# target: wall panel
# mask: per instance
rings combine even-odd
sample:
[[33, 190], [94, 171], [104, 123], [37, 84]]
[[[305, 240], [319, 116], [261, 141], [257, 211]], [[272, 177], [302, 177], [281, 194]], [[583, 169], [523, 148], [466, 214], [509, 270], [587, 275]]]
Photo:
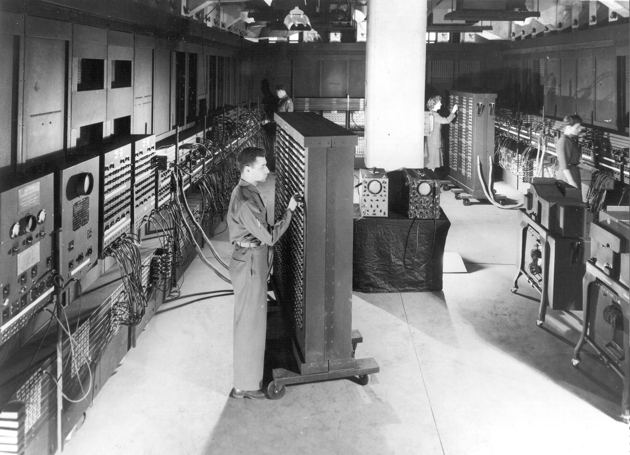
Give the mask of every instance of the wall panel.
[[605, 49], [598, 49], [595, 55], [595, 69], [596, 73], [595, 88], [595, 122], [601, 126], [612, 127], [616, 125], [617, 96], [616, 83], [616, 57], [614, 48], [609, 48]]
[[0, 105], [4, 107], [0, 112], [0, 174], [6, 173], [12, 171], [15, 163], [17, 148], [17, 128], [19, 95], [19, 64], [20, 44], [21, 40], [19, 36], [4, 34], [0, 34], [0, 55], [4, 56], [2, 65], [0, 65]]
[[153, 92], [153, 49], [149, 48], [136, 47], [134, 57], [134, 83], [133, 88], [134, 92], [133, 125], [133, 134], [149, 134], [153, 132], [152, 120]]
[[170, 111], [171, 85], [170, 77], [171, 73], [171, 54], [170, 50], [160, 49], [156, 49], [155, 53], [154, 90], [154, 134], [162, 134], [169, 131], [171, 128]]
[[345, 59], [326, 59], [322, 60], [322, 72], [321, 95], [323, 97], [345, 97], [348, 93], [347, 81], [348, 75], [348, 61]]
[[320, 97], [320, 80], [321, 60], [318, 58], [311, 58], [306, 57], [294, 59], [294, 97]]
[[25, 48], [23, 146], [20, 162], [25, 163], [48, 154], [64, 150], [66, 71], [67, 42], [62, 40], [25, 37]]

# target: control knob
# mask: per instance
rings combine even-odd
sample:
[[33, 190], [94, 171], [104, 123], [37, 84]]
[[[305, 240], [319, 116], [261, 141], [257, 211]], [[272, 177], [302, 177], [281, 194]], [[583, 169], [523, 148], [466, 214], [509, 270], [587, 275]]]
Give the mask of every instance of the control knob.
[[37, 216], [37, 222], [38, 224], [42, 224], [45, 222], [47, 213], [45, 209], [41, 209], [43, 210], [40, 210]]
[[20, 232], [20, 226], [19, 222], [16, 222], [11, 226], [10, 231], [10, 238], [13, 238], [11, 239], [18, 237]]

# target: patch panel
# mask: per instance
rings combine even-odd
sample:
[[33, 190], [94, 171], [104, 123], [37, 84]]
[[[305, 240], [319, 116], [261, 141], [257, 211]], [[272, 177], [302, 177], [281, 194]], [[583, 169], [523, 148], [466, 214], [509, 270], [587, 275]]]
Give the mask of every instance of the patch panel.
[[115, 240], [131, 231], [132, 219], [132, 169], [131, 144], [127, 142], [122, 145], [118, 144], [113, 144], [101, 154], [101, 183], [100, 188], [101, 204], [99, 244], [99, 257], [103, 259], [106, 248], [112, 244]]
[[149, 135], [136, 138], [131, 142], [132, 148], [133, 178], [133, 224], [132, 229], [134, 232], [141, 228], [147, 221], [152, 211], [156, 205], [156, 180], [157, 176], [156, 169], [157, 164], [155, 158], [156, 154], [155, 135]]

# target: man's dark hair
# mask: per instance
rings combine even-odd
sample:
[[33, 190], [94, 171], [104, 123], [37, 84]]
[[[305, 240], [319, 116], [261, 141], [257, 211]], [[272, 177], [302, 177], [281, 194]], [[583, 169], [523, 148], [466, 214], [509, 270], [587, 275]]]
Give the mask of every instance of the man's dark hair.
[[255, 147], [246, 147], [239, 153], [237, 161], [240, 172], [242, 172], [246, 166], [251, 166], [256, 161], [258, 157], [265, 157], [265, 150], [261, 148]]
[[276, 91], [281, 90], [287, 91], [286, 90], [285, 85], [281, 84], [275, 86], [276, 90]]
[[579, 115], [575, 114], [573, 115], [569, 115], [563, 118], [563, 122], [565, 126], [573, 126], [577, 123], [583, 124], [582, 118]]

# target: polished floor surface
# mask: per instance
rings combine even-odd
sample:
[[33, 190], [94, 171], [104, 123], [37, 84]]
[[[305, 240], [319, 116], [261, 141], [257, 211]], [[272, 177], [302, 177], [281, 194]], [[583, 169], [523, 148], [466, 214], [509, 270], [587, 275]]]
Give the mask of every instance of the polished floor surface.
[[[578, 368], [571, 366], [572, 350], [579, 336], [581, 313], [569, 314], [550, 311], [542, 328], [535, 326], [538, 308], [536, 292], [522, 280], [518, 295], [510, 292], [516, 268], [518, 212], [499, 209], [488, 204], [465, 206], [449, 192], [442, 193], [442, 207], [452, 223], [445, 250], [461, 254], [468, 272], [444, 274], [444, 291], [423, 293], [353, 294], [353, 327], [360, 330], [365, 341], [357, 347], [357, 357], [374, 357], [382, 369], [366, 387], [347, 379], [288, 387], [282, 400], [237, 400], [228, 398], [232, 379], [232, 334], [233, 296], [201, 300], [193, 294], [228, 288], [196, 258], [184, 278], [181, 299], [163, 305], [116, 372], [96, 398], [83, 425], [74, 431], [63, 452], [71, 455], [98, 454], [375, 454], [513, 455], [518, 454], [626, 454], [630, 452], [630, 428], [619, 420], [622, 381], [591, 354], [585, 354]], [[225, 231], [214, 243], [226, 259], [230, 252]], [[277, 346], [273, 325], [269, 329], [268, 352]], [[272, 189], [272, 178], [264, 187], [267, 196]]]

